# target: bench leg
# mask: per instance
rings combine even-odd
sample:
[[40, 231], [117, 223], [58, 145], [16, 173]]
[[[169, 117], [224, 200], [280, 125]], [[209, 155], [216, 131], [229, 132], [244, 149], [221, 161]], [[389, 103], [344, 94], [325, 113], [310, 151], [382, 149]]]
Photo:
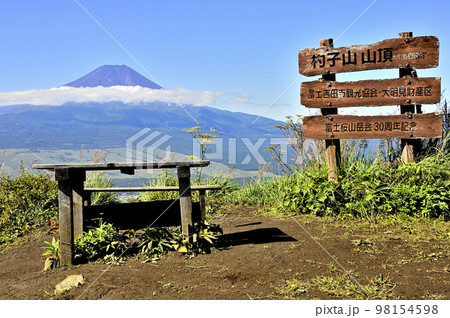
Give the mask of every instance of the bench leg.
[[68, 180], [58, 181], [58, 189], [59, 211], [59, 220], [60, 242], [60, 263], [62, 266], [67, 265], [72, 265], [73, 245], [73, 239], [72, 216], [72, 188]]
[[59, 219], [60, 243], [60, 261], [61, 265], [72, 265], [74, 253], [74, 238], [82, 234], [83, 226], [83, 194], [84, 190], [85, 171], [73, 171], [66, 169], [55, 169], [55, 178], [58, 182]]
[[205, 195], [206, 191], [204, 190], [199, 190], [199, 199], [200, 207], [201, 217], [201, 221], [204, 223], [206, 220], [206, 208]]
[[193, 233], [192, 205], [191, 189], [190, 182], [190, 167], [177, 167], [177, 171], [179, 183], [180, 204], [181, 216], [181, 221], [182, 231], [183, 235], [190, 237]]
[[83, 216], [84, 198], [83, 182], [77, 182], [73, 187], [72, 191], [73, 225], [73, 237], [75, 238], [83, 234]]

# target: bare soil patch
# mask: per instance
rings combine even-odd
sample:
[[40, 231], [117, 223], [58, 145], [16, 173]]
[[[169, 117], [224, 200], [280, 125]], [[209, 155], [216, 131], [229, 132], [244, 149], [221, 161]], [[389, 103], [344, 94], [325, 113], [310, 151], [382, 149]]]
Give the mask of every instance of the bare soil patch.
[[[427, 221], [384, 222], [380, 224], [371, 224], [367, 222], [303, 216], [276, 218], [261, 214], [256, 207], [231, 207], [226, 215], [213, 221], [223, 227], [224, 234], [220, 239], [219, 248], [208, 254], [189, 259], [176, 252], [171, 253], [155, 264], [143, 262], [137, 258], [130, 258], [124, 264], [111, 266], [104, 264], [86, 264], [43, 272], [44, 258], [41, 247], [52, 238], [44, 229], [0, 250], [0, 299], [45, 299], [54, 298], [53, 292], [56, 284], [69, 275], [82, 273], [87, 283], [62, 294], [59, 299], [251, 299], [352, 299], [356, 298], [379, 299], [450, 299], [450, 264], [449, 260], [450, 234], [450, 223]], [[371, 287], [371, 294], [365, 294], [360, 287]]]

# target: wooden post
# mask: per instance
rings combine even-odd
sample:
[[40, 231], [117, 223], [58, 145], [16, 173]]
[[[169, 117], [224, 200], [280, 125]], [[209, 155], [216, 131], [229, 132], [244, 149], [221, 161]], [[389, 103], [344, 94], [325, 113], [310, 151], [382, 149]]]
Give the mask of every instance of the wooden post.
[[182, 233], [188, 237], [193, 234], [192, 204], [191, 190], [190, 179], [190, 166], [177, 166], [177, 171], [179, 183], [180, 205]]
[[[325, 140], [326, 153], [326, 157], [328, 170], [328, 181], [333, 182], [338, 182], [338, 170], [340, 166], [341, 155], [340, 150], [340, 140]], [[321, 108], [321, 114], [324, 116], [335, 114], [338, 114], [338, 108]], [[333, 46], [333, 38], [328, 38], [326, 39], [321, 39], [319, 42], [321, 47], [332, 48]], [[336, 74], [329, 73], [322, 76], [322, 80], [332, 81], [336, 81]]]
[[[60, 263], [62, 266], [67, 265], [72, 265], [73, 253], [73, 243], [72, 210], [72, 188], [69, 180], [58, 180], [58, 188], [59, 210], [59, 220], [60, 242]], [[56, 170], [55, 173], [56, 176]]]
[[74, 239], [79, 236], [83, 234], [83, 218], [84, 196], [85, 198], [84, 189], [84, 183], [86, 174], [84, 170], [80, 171], [74, 171], [70, 175], [70, 179], [72, 186], [72, 203], [73, 225], [73, 235]]
[[206, 206], [205, 195], [206, 191], [204, 190], [199, 190], [199, 199], [201, 215], [201, 221], [204, 222], [206, 221]]
[[[417, 151], [417, 149], [420, 145], [420, 140], [406, 139], [401, 139], [401, 156], [404, 163], [414, 162], [414, 158]], [[399, 68], [399, 78], [417, 77], [417, 72], [413, 68], [410, 67], [406, 68]], [[414, 114], [417, 107], [417, 113], [422, 113], [421, 109], [421, 105], [413, 106], [415, 105], [400, 105], [400, 113], [405, 114], [409, 113]], [[399, 38], [403, 38], [406, 42], [408, 38], [413, 37], [413, 32], [403, 32], [399, 34]]]
[[83, 205], [84, 189], [85, 171], [64, 168], [60, 169], [55, 169], [55, 178], [58, 182], [59, 217], [60, 245], [60, 261], [61, 265], [72, 265], [74, 252], [74, 238], [82, 234], [83, 228]]

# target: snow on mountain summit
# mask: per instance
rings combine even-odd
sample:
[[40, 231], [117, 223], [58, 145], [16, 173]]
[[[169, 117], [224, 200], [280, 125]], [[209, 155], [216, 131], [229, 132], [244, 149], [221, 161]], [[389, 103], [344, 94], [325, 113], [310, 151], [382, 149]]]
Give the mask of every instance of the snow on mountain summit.
[[153, 82], [126, 65], [103, 65], [82, 77], [63, 86], [78, 87], [76, 88], [85, 87], [96, 87], [101, 86], [105, 87], [118, 86], [139, 86], [154, 89], [161, 89], [161, 86]]

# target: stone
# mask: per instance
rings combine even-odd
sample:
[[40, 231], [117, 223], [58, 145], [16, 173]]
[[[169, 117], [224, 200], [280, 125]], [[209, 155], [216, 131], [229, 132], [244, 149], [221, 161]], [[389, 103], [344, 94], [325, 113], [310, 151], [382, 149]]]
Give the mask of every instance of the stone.
[[84, 277], [80, 274], [81, 275], [70, 275], [67, 277], [62, 281], [55, 286], [55, 294], [58, 294], [71, 289], [74, 287], [77, 287], [82, 285], [86, 282], [85, 281]]
[[42, 270], [47, 271], [57, 267], [57, 260], [53, 258], [47, 258], [45, 261], [44, 265], [44, 269]]

